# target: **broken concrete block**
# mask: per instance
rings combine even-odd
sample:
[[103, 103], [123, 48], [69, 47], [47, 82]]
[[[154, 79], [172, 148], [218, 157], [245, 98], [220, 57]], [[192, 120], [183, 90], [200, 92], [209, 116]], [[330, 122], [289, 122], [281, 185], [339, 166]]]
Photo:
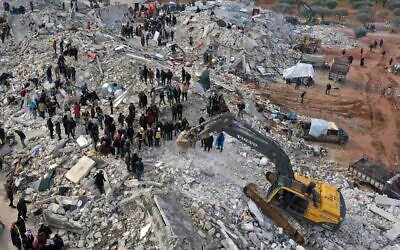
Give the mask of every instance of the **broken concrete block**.
[[78, 144], [81, 148], [85, 147], [89, 145], [89, 141], [82, 135], [80, 136], [79, 136], [76, 140]]
[[264, 218], [262, 214], [255, 203], [251, 200], [248, 201], [248, 206], [251, 214], [255, 217], [260, 226], [263, 226], [264, 224]]
[[72, 221], [68, 221], [66, 217], [54, 214], [48, 211], [43, 212], [44, 220], [51, 226], [58, 228], [64, 229], [71, 232], [78, 233], [82, 233], [83, 229], [82, 225], [77, 222]]
[[400, 220], [391, 214], [385, 211], [384, 210], [377, 207], [374, 204], [370, 206], [370, 210], [375, 213], [381, 216], [390, 221], [394, 222], [398, 222]]
[[392, 229], [389, 230], [384, 233], [384, 234], [388, 239], [393, 241], [394, 240], [398, 237], [399, 237], [400, 233], [400, 222], [399, 222], [395, 224]]
[[144, 227], [141, 229], [140, 234], [140, 239], [142, 239], [146, 236], [150, 229], [151, 225], [151, 223], [148, 224]]
[[379, 195], [375, 197], [375, 203], [379, 205], [385, 205], [396, 206], [400, 206], [400, 200], [390, 198], [386, 196], [382, 195]]
[[95, 164], [95, 161], [86, 156], [83, 156], [65, 175], [67, 179], [75, 183], [77, 183], [84, 177], [88, 174], [91, 169]]

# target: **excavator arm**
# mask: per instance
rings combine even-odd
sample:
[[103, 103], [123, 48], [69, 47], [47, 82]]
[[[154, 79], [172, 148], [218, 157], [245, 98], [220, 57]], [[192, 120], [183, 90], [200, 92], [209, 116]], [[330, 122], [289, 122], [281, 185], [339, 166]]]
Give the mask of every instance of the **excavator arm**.
[[236, 119], [232, 113], [224, 113], [215, 117], [188, 131], [183, 133], [178, 137], [177, 142], [181, 147], [186, 147], [196, 141], [204, 139], [214, 133], [219, 133], [223, 131], [249, 146], [262, 154], [271, 160], [275, 165], [276, 171], [276, 175], [280, 177], [286, 177], [285, 179], [291, 180], [294, 179], [294, 175], [289, 158], [279, 145], [279, 144], [272, 139], [262, 134], [248, 125]]

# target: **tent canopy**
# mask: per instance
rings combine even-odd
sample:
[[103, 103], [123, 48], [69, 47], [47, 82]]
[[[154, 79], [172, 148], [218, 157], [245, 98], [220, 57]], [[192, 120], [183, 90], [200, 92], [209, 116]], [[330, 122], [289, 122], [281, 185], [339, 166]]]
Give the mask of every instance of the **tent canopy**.
[[296, 65], [286, 69], [283, 72], [283, 76], [285, 79], [298, 78], [310, 77], [313, 78], [314, 76], [314, 70], [312, 64], [298, 63]]
[[317, 137], [321, 135], [326, 135], [328, 130], [340, 130], [334, 122], [330, 122], [322, 119], [318, 119], [312, 118], [311, 120], [311, 124], [309, 132], [309, 136], [310, 135], [314, 137]]

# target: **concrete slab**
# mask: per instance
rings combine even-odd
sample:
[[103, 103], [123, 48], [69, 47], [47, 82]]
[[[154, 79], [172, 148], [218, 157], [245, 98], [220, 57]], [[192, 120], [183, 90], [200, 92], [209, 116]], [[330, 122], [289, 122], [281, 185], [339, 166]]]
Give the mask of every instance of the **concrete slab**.
[[384, 234], [388, 239], [392, 241], [399, 237], [400, 233], [400, 222], [399, 222], [395, 224], [392, 229], [389, 230], [384, 233]]
[[399, 219], [393, 215], [385, 211], [384, 210], [377, 207], [373, 204], [374, 205], [371, 205], [369, 209], [373, 212], [381, 216], [390, 221], [395, 222], [399, 222]]
[[125, 4], [120, 4], [122, 5], [117, 5], [105, 7], [96, 10], [96, 11], [105, 25], [106, 25], [107, 29], [114, 30], [119, 30], [122, 24], [129, 20], [125, 20], [124, 16], [128, 11], [128, 6]]
[[181, 208], [181, 204], [177, 201], [176, 196], [171, 194], [167, 195], [158, 195], [156, 199], [157, 201], [157, 206], [162, 213], [163, 220], [168, 222], [172, 234], [179, 238], [184, 238], [186, 242], [185, 243], [185, 249], [201, 249], [204, 245], [204, 240], [198, 235], [197, 230], [193, 224], [189, 216], [184, 213]]
[[261, 212], [258, 208], [256, 204], [251, 200], [248, 201], [248, 206], [251, 214], [255, 217], [260, 226], [264, 226], [265, 221], [264, 220], [263, 214]]
[[381, 205], [400, 206], [400, 200], [390, 198], [386, 196], [383, 195], [379, 195], [375, 197], [375, 203]]
[[92, 167], [94, 167], [95, 163], [96, 162], [86, 156], [81, 157], [79, 160], [65, 175], [67, 179], [75, 183], [77, 183], [84, 177], [88, 174]]
[[49, 211], [44, 211], [43, 216], [48, 225], [57, 228], [64, 229], [71, 232], [78, 233], [82, 233], [83, 229], [82, 225], [81, 225], [77, 222], [73, 221], [69, 221], [66, 217], [54, 214]]

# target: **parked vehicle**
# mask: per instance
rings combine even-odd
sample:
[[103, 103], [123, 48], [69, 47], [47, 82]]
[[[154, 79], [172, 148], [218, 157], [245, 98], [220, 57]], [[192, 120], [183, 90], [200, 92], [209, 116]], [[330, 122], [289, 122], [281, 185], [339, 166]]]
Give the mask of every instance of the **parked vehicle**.
[[348, 136], [346, 132], [342, 129], [337, 127], [335, 123], [320, 119], [316, 119], [312, 118], [310, 122], [299, 122], [300, 136], [306, 140], [312, 141], [331, 142], [341, 144], [345, 144], [348, 140]]

